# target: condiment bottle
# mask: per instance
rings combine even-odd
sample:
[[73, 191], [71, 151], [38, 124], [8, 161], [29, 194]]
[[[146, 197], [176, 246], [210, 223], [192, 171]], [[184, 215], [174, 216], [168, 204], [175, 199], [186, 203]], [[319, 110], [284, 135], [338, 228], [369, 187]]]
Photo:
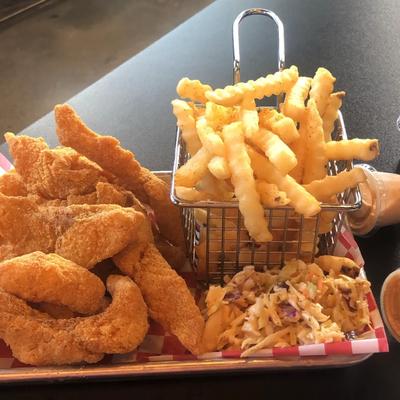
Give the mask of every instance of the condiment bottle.
[[391, 173], [379, 172], [374, 168], [367, 164], [361, 164], [354, 166], [364, 170], [367, 178], [366, 182], [360, 183], [360, 189], [362, 197], [362, 204], [360, 209], [354, 212], [348, 213], [348, 218], [349, 224], [354, 234], [360, 236], [371, 234], [381, 227], [393, 224], [400, 223], [400, 175]]

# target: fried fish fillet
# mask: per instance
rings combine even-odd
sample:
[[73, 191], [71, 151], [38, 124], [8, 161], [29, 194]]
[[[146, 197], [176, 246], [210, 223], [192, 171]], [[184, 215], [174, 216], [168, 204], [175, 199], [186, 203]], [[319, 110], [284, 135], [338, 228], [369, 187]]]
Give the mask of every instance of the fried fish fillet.
[[36, 194], [28, 194], [28, 197], [38, 205], [53, 206], [65, 206], [81, 204], [93, 205], [98, 204], [115, 204], [124, 207], [132, 207], [135, 203], [135, 198], [133, 193], [123, 188], [118, 185], [106, 182], [97, 182], [95, 191], [87, 194], [69, 194], [66, 199], [50, 199], [50, 200]]
[[22, 178], [16, 171], [15, 169], [7, 172], [0, 176], [0, 193], [10, 196], [27, 196], [27, 190]]
[[91, 268], [97, 263], [118, 253], [135, 239], [136, 228], [142, 223], [144, 218], [143, 214], [131, 208], [125, 208], [115, 205], [74, 205], [66, 207], [40, 207], [28, 198], [5, 196], [0, 194], [0, 243], [0, 256], [2, 260], [37, 251], [45, 253], [55, 253], [85, 268]]
[[116, 176], [121, 184], [131, 191], [143, 202], [150, 205], [154, 211], [161, 234], [175, 246], [184, 247], [184, 238], [178, 209], [170, 202], [168, 185], [147, 169], [142, 167], [136, 159], [133, 153], [122, 148], [119, 141], [115, 137], [99, 135], [85, 125], [71, 106], [64, 104], [55, 106], [55, 117], [57, 134], [61, 144], [71, 147], [91, 160], [97, 163], [100, 167]]
[[177, 336], [181, 343], [193, 354], [198, 354], [200, 350], [201, 340], [204, 327], [204, 320], [184, 280], [171, 268], [158, 251], [154, 244], [150, 243], [136, 242], [112, 258], [115, 263], [123, 272], [132, 277], [139, 287], [149, 309], [149, 313], [152, 318], [163, 326], [165, 330]]
[[47, 313], [39, 311], [28, 306], [26, 302], [20, 299], [13, 295], [6, 292], [0, 288], [0, 313], [7, 313], [13, 315], [19, 315], [28, 317], [32, 317], [38, 319], [47, 319], [51, 317]]
[[26, 301], [35, 302], [46, 302], [66, 306], [73, 311], [83, 314], [93, 314], [100, 309], [105, 292], [104, 284], [97, 276], [80, 266], [55, 254], [45, 254], [40, 251], [7, 260], [0, 263], [0, 288]]
[[147, 309], [139, 289], [130, 278], [112, 274], [107, 281], [107, 288], [113, 299], [109, 307], [103, 312], [94, 316], [65, 319], [40, 319], [26, 315], [16, 315], [9, 312], [0, 311], [0, 337], [10, 346], [14, 356], [22, 362], [34, 365], [53, 365], [72, 364], [84, 362], [93, 363], [99, 361], [105, 353], [125, 353], [134, 350], [142, 341], [148, 330]]
[[50, 149], [42, 138], [34, 138], [22, 135], [16, 136], [10, 132], [4, 135], [15, 164], [15, 169], [22, 178], [27, 188], [30, 193], [37, 194], [47, 199], [66, 199], [68, 195], [73, 195], [86, 194], [94, 191], [97, 183], [100, 181], [106, 181], [106, 173], [96, 164], [70, 148], [58, 147], [54, 149]]

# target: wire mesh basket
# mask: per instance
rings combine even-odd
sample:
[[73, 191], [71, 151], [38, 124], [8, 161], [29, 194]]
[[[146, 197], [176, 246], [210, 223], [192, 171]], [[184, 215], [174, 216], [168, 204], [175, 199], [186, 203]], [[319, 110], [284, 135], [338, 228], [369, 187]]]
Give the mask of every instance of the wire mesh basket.
[[[305, 217], [297, 214], [291, 206], [285, 206], [274, 208], [265, 208], [265, 215], [274, 240], [266, 243], [257, 243], [250, 238], [244, 225], [243, 218], [239, 210], [237, 201], [222, 202], [216, 201], [204, 201], [192, 202], [181, 199], [176, 195], [174, 175], [178, 168], [184, 164], [189, 157], [179, 128], [177, 128], [174, 165], [171, 186], [171, 201], [180, 207], [190, 262], [197, 273], [198, 279], [207, 283], [222, 283], [224, 275], [233, 275], [247, 265], [254, 265], [256, 269], [261, 270], [282, 265], [287, 259], [298, 258], [311, 263], [316, 254], [332, 254], [336, 244], [337, 236], [341, 229], [345, 220], [346, 213], [359, 209], [361, 205], [361, 195], [358, 187], [338, 194], [336, 203], [329, 204], [321, 203], [321, 213], [312, 217]], [[248, 15], [263, 15], [273, 19], [277, 26], [279, 43], [278, 50], [278, 70], [284, 69], [284, 35], [283, 24], [272, 11], [261, 9], [250, 9], [242, 12], [236, 19], [233, 25], [233, 38], [234, 60], [233, 70], [235, 83], [240, 81], [239, 22]], [[327, 168], [327, 175], [336, 175], [345, 170], [350, 170], [353, 166], [351, 161], [329, 161]], [[339, 114], [331, 140], [339, 140], [348, 139], [342, 115], [339, 110]], [[329, 230], [322, 233], [320, 227], [324, 221], [332, 221]], [[277, 104], [282, 99], [277, 98]]]

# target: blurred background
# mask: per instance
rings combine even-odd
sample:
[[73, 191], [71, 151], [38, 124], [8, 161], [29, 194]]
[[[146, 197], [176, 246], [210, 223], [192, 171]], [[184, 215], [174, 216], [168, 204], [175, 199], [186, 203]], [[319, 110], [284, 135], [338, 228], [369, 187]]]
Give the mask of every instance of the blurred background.
[[142, 50], [209, 4], [213, 0], [32, 0], [0, 0], [0, 93], [2, 97], [0, 104], [0, 132], [10, 131], [18, 132], [51, 110], [55, 104], [65, 101], [91, 84]]

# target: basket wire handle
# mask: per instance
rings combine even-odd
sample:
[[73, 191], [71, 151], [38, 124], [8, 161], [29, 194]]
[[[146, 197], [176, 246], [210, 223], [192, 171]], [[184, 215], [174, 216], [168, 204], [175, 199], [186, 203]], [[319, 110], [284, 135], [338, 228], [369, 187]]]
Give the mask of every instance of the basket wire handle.
[[240, 55], [239, 32], [239, 26], [241, 21], [245, 18], [252, 15], [262, 15], [268, 17], [274, 21], [277, 27], [278, 33], [278, 70], [280, 71], [284, 69], [285, 63], [285, 54], [284, 31], [284, 27], [282, 22], [278, 16], [273, 12], [269, 10], [261, 8], [251, 8], [241, 12], [236, 18], [233, 24], [233, 84], [240, 82]]

